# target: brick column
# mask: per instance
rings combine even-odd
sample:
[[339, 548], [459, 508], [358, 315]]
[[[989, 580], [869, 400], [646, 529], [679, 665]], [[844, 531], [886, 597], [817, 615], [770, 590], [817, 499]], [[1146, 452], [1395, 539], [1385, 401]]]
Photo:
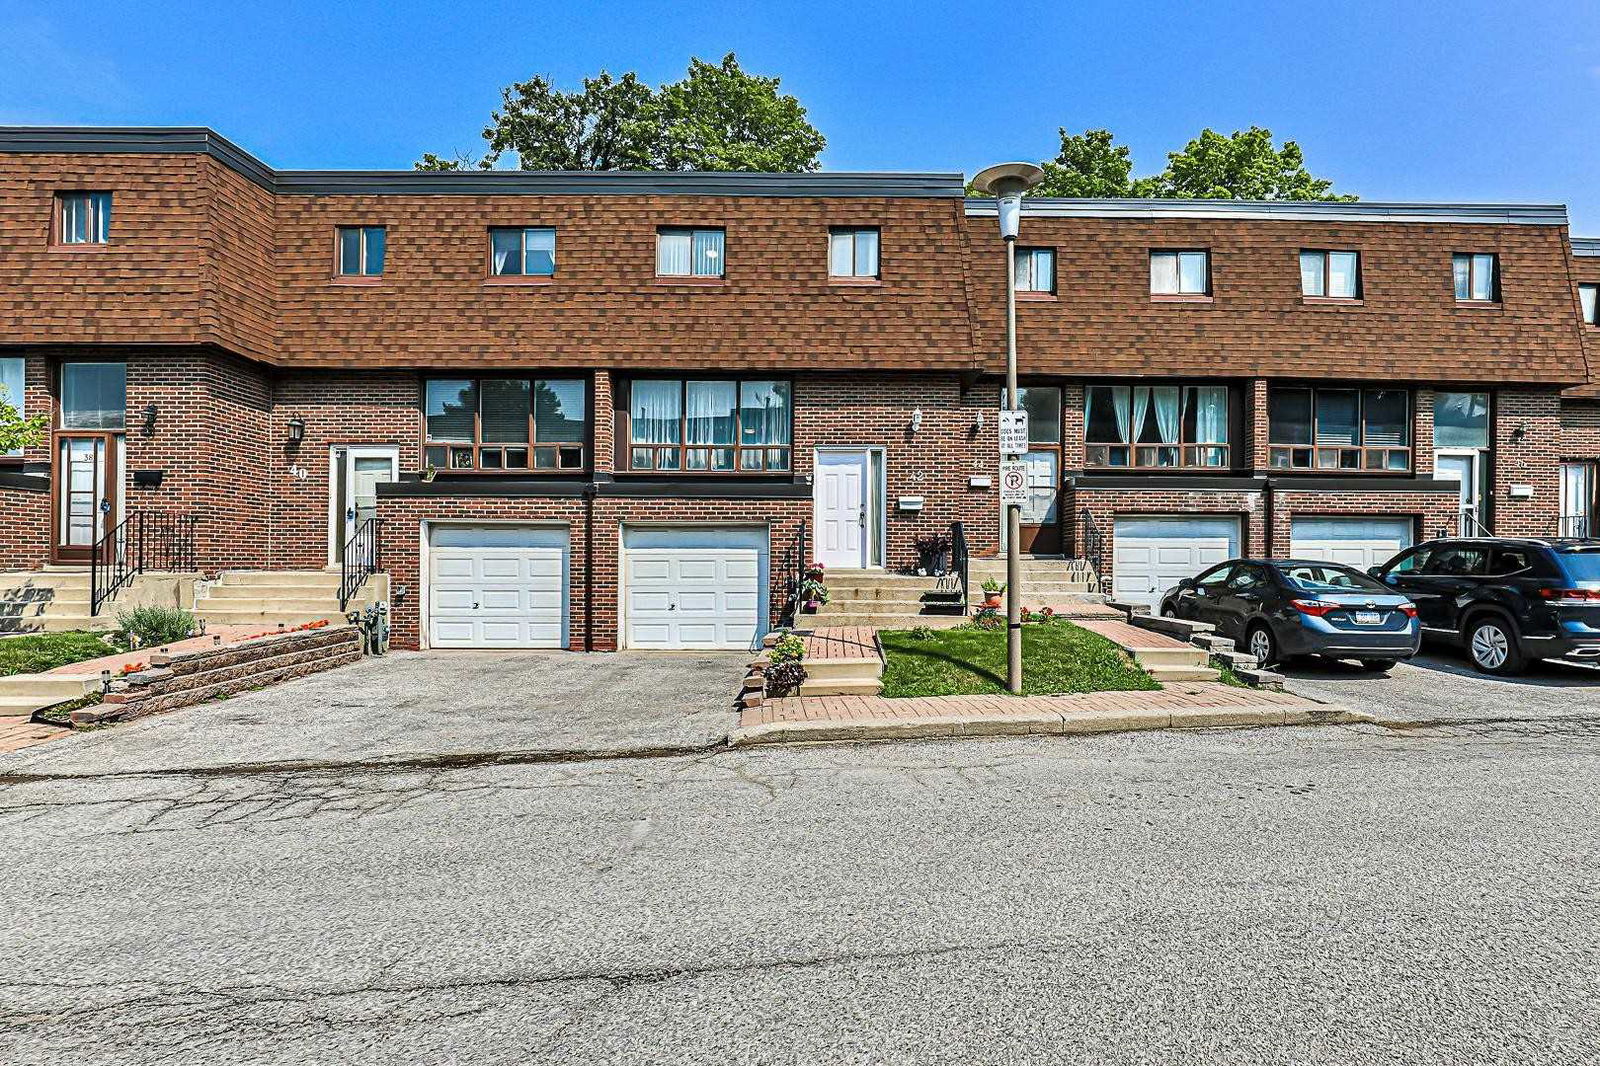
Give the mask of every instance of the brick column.
[[1419, 477], [1432, 477], [1435, 471], [1435, 444], [1434, 423], [1435, 391], [1428, 387], [1417, 388], [1415, 396], [1416, 409], [1413, 413], [1413, 461], [1415, 474]]
[[593, 458], [591, 469], [596, 473], [610, 473], [614, 468], [614, 444], [615, 422], [612, 378], [608, 369], [596, 369], [593, 378]]
[[1258, 475], [1265, 475], [1269, 470], [1268, 381], [1260, 378], [1249, 381], [1245, 395], [1243, 439], [1247, 443], [1243, 466]]

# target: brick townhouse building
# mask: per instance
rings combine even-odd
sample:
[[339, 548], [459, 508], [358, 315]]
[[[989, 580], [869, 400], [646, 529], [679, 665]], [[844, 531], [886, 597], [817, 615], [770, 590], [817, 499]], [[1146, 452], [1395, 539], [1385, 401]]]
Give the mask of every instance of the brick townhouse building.
[[[961, 174], [428, 173], [275, 171], [208, 129], [0, 129], [0, 379], [28, 414], [49, 413], [50, 438], [0, 466], [0, 561], [14, 589], [47, 585], [94, 563], [95, 598], [139, 568], [194, 571], [204, 616], [291, 620], [319, 605], [298, 599], [378, 562], [400, 647], [745, 647], [783, 611], [795, 564], [810, 557], [835, 570], [914, 567], [919, 539], [956, 532], [978, 557], [1000, 549], [996, 426], [1004, 345], [1005, 260], [991, 202], [965, 199]], [[1560, 206], [1037, 200], [1025, 207], [1018, 258], [1019, 344], [1032, 437], [1022, 548], [1041, 558], [1088, 561], [1117, 595], [1147, 602], [1178, 578], [1228, 554], [1289, 552], [1376, 563], [1417, 538], [1461, 530], [1545, 535], [1589, 522], [1600, 455], [1600, 393], [1590, 392], [1587, 351], [1600, 246], [1570, 241]]]

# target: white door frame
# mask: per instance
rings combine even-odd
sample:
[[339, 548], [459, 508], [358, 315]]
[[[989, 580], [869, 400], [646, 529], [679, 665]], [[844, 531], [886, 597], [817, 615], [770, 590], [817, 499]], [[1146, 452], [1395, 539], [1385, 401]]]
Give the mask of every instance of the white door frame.
[[573, 599], [571, 566], [571, 522], [506, 519], [447, 518], [443, 519], [424, 519], [419, 522], [419, 557], [417, 597], [420, 614], [418, 648], [422, 650], [429, 650], [431, 566], [431, 535], [434, 528], [442, 526], [468, 527], [493, 526], [548, 528], [559, 529], [566, 532], [568, 537], [568, 572], [564, 580], [567, 590], [567, 601], [564, 605], [562, 627], [567, 639], [567, 647], [571, 649], [571, 610]]
[[[885, 566], [887, 535], [887, 448], [881, 445], [818, 445], [813, 450], [816, 455], [861, 454], [864, 458], [868, 480], [863, 493], [873, 519], [864, 525], [863, 551], [865, 556], [861, 567], [867, 569], [881, 569]], [[817, 471], [819, 464], [814, 461], [812, 469], [813, 491], [813, 508], [810, 549], [808, 563], [814, 559], [817, 531], [820, 527], [816, 489], [818, 481]]]
[[[773, 564], [772, 547], [773, 525], [769, 522], [712, 521], [685, 522], [665, 520], [622, 521], [617, 525], [616, 548], [617, 555], [616, 614], [617, 622], [616, 647], [620, 650], [630, 650], [627, 638], [628, 630], [627, 593], [627, 531], [631, 529], [732, 529], [761, 530], [766, 539], [766, 572], [763, 585], [758, 588], [757, 624], [760, 636], [769, 631], [772, 608], [771, 597], [772, 568]], [[654, 653], [656, 649], [646, 649]]]
[[339, 562], [337, 553], [351, 534], [345, 514], [350, 505], [348, 498], [341, 500], [337, 498], [340, 479], [336, 466], [339, 452], [344, 451], [344, 482], [347, 492], [351, 484], [355, 458], [388, 458], [391, 462], [392, 480], [398, 480], [400, 467], [400, 447], [393, 445], [332, 445], [329, 449], [328, 484], [328, 542], [327, 557], [329, 566], [337, 566]]
[[[1486, 464], [1487, 450], [1476, 448], [1444, 448], [1435, 450], [1435, 479], [1439, 480], [1439, 459], [1444, 458], [1462, 458], [1471, 460], [1470, 506], [1474, 517], [1480, 526], [1487, 528], [1488, 524], [1484, 506], [1484, 480], [1487, 468]], [[1461, 519], [1466, 509], [1458, 502], [1458, 535], [1463, 537], [1480, 535], [1477, 528], [1467, 529]], [[1442, 480], [1455, 480], [1450, 477]]]

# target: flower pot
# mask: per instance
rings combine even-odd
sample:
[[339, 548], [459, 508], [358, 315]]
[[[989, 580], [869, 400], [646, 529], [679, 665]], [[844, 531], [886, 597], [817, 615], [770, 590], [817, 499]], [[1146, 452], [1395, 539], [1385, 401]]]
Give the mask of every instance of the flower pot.
[[820, 601], [814, 600], [808, 600], [804, 606], [804, 610], [809, 613], [815, 613], [821, 606]]
[[983, 603], [984, 607], [998, 609], [1001, 605], [1002, 601], [1000, 593], [986, 593]]

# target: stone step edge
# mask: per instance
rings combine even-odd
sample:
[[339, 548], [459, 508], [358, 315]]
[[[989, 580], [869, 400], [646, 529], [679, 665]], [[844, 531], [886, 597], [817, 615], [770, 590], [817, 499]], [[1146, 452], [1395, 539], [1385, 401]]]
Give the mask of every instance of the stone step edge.
[[[135, 702], [144, 698], [157, 697], [228, 682], [259, 674], [269, 673], [324, 657], [344, 654], [348, 649], [339, 644], [304, 647], [297, 650], [241, 660], [233, 664], [180, 674], [169, 674], [159, 670], [148, 671], [155, 677], [122, 693], [113, 692], [105, 702]], [[351, 646], [359, 650], [359, 644], [352, 641]]]
[[183, 689], [173, 693], [157, 692], [136, 700], [119, 703], [102, 703], [96, 708], [86, 708], [91, 714], [74, 711], [72, 717], [74, 725], [107, 721], [124, 721], [207, 702], [219, 696], [230, 696], [361, 661], [363, 654], [358, 647], [347, 652], [323, 656], [308, 662], [250, 675], [198, 688]]
[[149, 667], [169, 670], [172, 675], [179, 676], [204, 670], [211, 667], [232, 665], [242, 657], [255, 659], [264, 657], [259, 652], [267, 651], [267, 656], [291, 653], [305, 648], [337, 643], [358, 633], [357, 627], [332, 625], [315, 630], [272, 634], [250, 641], [170, 655], [152, 654], [147, 661]]

